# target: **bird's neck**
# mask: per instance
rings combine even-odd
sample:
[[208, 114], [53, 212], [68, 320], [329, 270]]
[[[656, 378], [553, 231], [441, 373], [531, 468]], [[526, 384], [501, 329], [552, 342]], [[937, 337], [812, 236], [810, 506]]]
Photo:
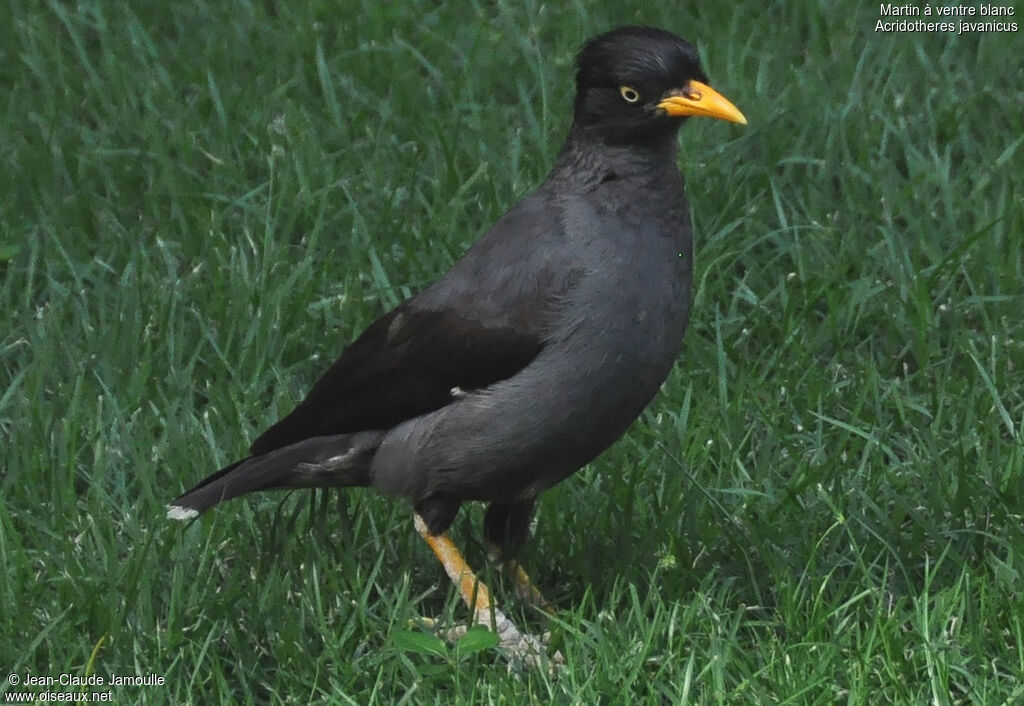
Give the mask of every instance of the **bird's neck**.
[[588, 128], [573, 126], [558, 156], [552, 174], [557, 175], [573, 174], [600, 180], [610, 174], [620, 178], [656, 174], [665, 169], [676, 169], [675, 163], [677, 150], [677, 129], [660, 134], [649, 134], [641, 136], [630, 136], [629, 140], [615, 135], [603, 134]]

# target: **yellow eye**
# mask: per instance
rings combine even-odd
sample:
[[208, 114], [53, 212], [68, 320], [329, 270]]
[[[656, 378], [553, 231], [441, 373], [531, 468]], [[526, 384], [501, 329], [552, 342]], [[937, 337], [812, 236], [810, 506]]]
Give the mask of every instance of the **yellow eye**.
[[640, 95], [636, 90], [628, 86], [620, 86], [620, 94], [622, 95], [623, 99], [630, 103], [637, 103], [640, 99]]

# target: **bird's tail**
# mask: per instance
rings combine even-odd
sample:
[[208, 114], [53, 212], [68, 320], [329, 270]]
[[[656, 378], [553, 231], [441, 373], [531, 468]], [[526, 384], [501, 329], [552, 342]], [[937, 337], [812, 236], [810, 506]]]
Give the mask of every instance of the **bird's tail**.
[[262, 454], [248, 457], [221, 469], [175, 500], [168, 508], [168, 519], [187, 520], [223, 501], [256, 491], [277, 488], [360, 486], [369, 484], [369, 466], [383, 436], [381, 432], [370, 431], [332, 436], [315, 437]]

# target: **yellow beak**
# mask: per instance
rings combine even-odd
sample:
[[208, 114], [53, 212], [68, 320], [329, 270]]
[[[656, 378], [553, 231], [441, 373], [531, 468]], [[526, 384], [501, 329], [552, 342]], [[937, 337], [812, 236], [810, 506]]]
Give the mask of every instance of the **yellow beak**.
[[747, 124], [747, 120], [739, 110], [727, 99], [708, 85], [692, 79], [683, 90], [673, 92], [659, 103], [657, 107], [666, 111], [669, 115], [678, 117], [693, 116], [701, 116], [721, 119], [741, 124]]

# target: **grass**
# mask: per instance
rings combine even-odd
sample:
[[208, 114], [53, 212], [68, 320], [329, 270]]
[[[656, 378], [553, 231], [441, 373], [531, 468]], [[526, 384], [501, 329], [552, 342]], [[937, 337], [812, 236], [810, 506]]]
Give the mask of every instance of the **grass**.
[[[876, 8], [805, 1], [748, 6], [630, 3], [361, 3], [343, 11], [329, 2], [111, 3], [8, 3], [9, 20], [0, 25], [0, 293], [0, 561], [0, 666], [19, 675], [160, 675], [164, 686], [113, 686], [117, 703], [1015, 704], [1024, 701], [1024, 202], [1019, 175], [1024, 129], [1020, 34], [875, 34]], [[509, 598], [502, 604], [522, 624], [555, 631], [569, 665], [558, 674], [510, 672], [493, 648], [440, 648], [406, 627], [419, 614], [464, 622], [467, 614], [411, 526], [408, 508], [366, 492], [266, 495], [230, 503], [186, 528], [163, 520], [165, 502], [243, 450], [257, 433], [290, 409], [332, 357], [375, 317], [437, 276], [549, 167], [568, 123], [573, 52], [586, 37], [617, 24], [640, 21], [673, 29], [697, 42], [714, 83], [747, 114], [747, 128], [691, 120], [680, 149], [698, 238], [694, 317], [680, 361], [661, 394], [623, 440], [581, 473], [544, 495], [524, 563], [561, 610], [549, 624]], [[453, 530], [478, 567], [480, 507], [464, 509]]]

